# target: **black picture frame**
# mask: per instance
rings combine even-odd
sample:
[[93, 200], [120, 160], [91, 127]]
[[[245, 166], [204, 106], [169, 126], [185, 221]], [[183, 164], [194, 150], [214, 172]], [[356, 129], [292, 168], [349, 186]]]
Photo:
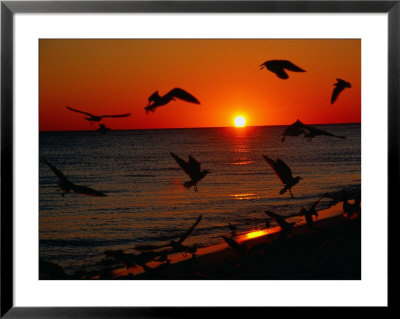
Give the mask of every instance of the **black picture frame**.
[[[259, 315], [263, 313], [268, 316], [281, 314], [282, 309], [276, 308], [252, 307], [251, 309], [213, 308], [203, 307], [194, 309], [190, 307], [155, 307], [151, 308], [139, 307], [52, 307], [41, 307], [27, 308], [14, 306], [13, 292], [13, 21], [15, 13], [113, 13], [132, 12], [187, 13], [238, 12], [255, 13], [259, 12], [284, 13], [388, 13], [388, 19], [388, 144], [388, 211], [389, 225], [391, 225], [392, 215], [399, 212], [396, 197], [399, 187], [399, 156], [400, 128], [398, 124], [400, 99], [400, 1], [280, 1], [273, 1], [1, 1], [1, 282], [1, 317], [12, 318], [154, 318], [189, 318], [203, 316], [207, 313], [217, 317], [228, 313], [249, 317], [255, 314]], [[291, 310], [300, 311], [299, 315], [308, 309], [291, 307]], [[389, 296], [388, 307], [379, 308], [387, 311], [391, 309], [391, 300]], [[388, 229], [388, 246], [390, 251], [390, 236], [393, 232]], [[334, 308], [330, 310], [333, 315], [341, 308]], [[312, 310], [317, 314], [321, 308]]]

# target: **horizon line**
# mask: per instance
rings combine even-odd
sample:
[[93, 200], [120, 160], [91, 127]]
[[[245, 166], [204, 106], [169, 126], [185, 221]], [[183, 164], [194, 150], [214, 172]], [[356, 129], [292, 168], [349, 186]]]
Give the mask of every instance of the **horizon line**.
[[[220, 126], [216, 127], [212, 126], [208, 127], [186, 127], [164, 128], [143, 128], [121, 129], [112, 129], [110, 130], [116, 131], [120, 131], [143, 130], [165, 130], [188, 129], [202, 129], [206, 128], [210, 129], [217, 128], [227, 128], [242, 129], [258, 127], [288, 126], [292, 124], [274, 124], [272, 125], [255, 125], [242, 127], [228, 126]], [[75, 130], [39, 130], [39, 134], [41, 132], [78, 132], [97, 131], [97, 129], [77, 129]], [[316, 123], [306, 124], [309, 125], [329, 125], [352, 124], [361, 124], [361, 122], [342, 122], [338, 123]]]

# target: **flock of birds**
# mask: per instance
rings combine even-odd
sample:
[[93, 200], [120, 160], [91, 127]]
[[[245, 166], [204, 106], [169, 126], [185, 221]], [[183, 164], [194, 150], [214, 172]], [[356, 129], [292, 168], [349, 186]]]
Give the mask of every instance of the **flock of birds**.
[[[187, 246], [182, 244], [203, 218], [200, 214], [194, 224], [176, 240], [160, 245], [138, 245], [134, 248], [142, 253], [138, 254], [125, 253], [121, 250], [110, 250], [105, 252], [106, 256], [113, 258], [128, 268], [137, 265], [141, 266], [145, 271], [152, 271], [146, 264], [150, 261], [156, 260], [161, 262], [170, 263], [169, 255], [174, 253], [191, 254], [194, 258], [197, 251], [197, 245]], [[178, 88], [174, 88], [161, 97], [157, 90], [148, 99], [148, 104], [145, 108], [146, 113], [153, 112], [159, 107], [167, 104], [177, 99], [196, 104], [200, 104], [199, 100], [185, 90]], [[281, 159], [272, 160], [269, 156], [262, 155], [284, 187], [278, 192], [282, 195], [288, 191], [293, 199], [292, 188], [303, 178], [299, 176], [293, 177], [290, 167]], [[190, 179], [182, 184], [186, 188], [194, 187], [194, 191], [198, 191], [197, 185], [210, 171], [201, 168], [201, 164], [193, 157], [189, 155], [188, 162], [171, 152], [171, 156], [187, 175]], [[93, 196], [107, 196], [106, 194], [88, 187], [79, 185], [72, 182], [58, 169], [43, 157], [42, 159], [58, 178], [58, 185], [62, 192], [62, 196], [70, 192]], [[347, 138], [333, 134], [302, 123], [298, 119], [296, 122], [288, 126], [281, 135], [282, 144], [288, 136], [293, 137], [303, 135], [307, 141], [311, 141], [314, 137], [323, 135], [343, 139]], [[290, 77], [286, 71], [297, 72], [307, 72], [288, 60], [270, 60], [261, 64], [260, 69], [266, 68], [280, 78], [285, 80]], [[270, 220], [274, 220], [276, 224], [280, 226], [279, 240], [283, 240], [292, 230], [295, 223], [288, 223], [285, 217], [266, 210], [267, 219], [266, 226], [271, 227]], [[345, 190], [343, 190], [343, 214], [350, 219], [359, 217], [361, 213], [360, 198], [356, 199], [354, 203], [350, 203]], [[222, 236], [223, 240], [243, 257], [246, 256], [246, 250], [244, 245], [239, 243], [234, 239], [237, 227], [229, 223], [228, 227], [231, 231], [231, 237]], [[313, 217], [318, 218], [317, 206], [325, 194], [308, 209], [302, 207], [297, 216], [303, 216], [308, 227], [313, 227]], [[100, 121], [104, 118], [116, 118], [129, 117], [131, 113], [111, 115], [96, 115], [67, 106], [68, 110], [86, 115], [85, 119], [91, 123]], [[351, 88], [351, 83], [338, 78], [331, 96], [331, 103], [335, 102], [342, 91], [346, 88]], [[111, 130], [101, 123], [98, 130], [104, 134], [109, 130]]]

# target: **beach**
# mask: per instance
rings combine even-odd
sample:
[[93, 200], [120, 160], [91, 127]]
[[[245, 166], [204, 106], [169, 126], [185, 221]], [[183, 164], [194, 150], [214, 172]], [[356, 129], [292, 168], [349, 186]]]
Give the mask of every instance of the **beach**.
[[60, 276], [59, 272], [53, 274], [56, 278], [42, 274], [40, 279], [83, 279], [150, 280], [154, 279], [187, 280], [361, 280], [361, 218], [347, 219], [342, 215], [342, 204], [338, 203], [328, 209], [319, 211], [319, 217], [311, 228], [297, 219], [297, 223], [292, 232], [283, 239], [279, 237], [280, 233], [280, 226], [251, 232], [234, 237], [239, 244], [245, 246], [246, 253], [241, 255], [234, 249], [225, 243], [201, 248], [196, 252], [195, 257], [179, 254], [169, 256], [171, 263], [151, 261], [143, 267], [139, 266], [130, 267], [122, 266], [105, 267], [98, 273], [87, 273], [75, 274], [74, 278]]
[[120, 273], [113, 279], [190, 279], [194, 280], [198, 279], [267, 280], [361, 280], [361, 226], [360, 219], [348, 220], [342, 215], [336, 215], [342, 205], [338, 204], [330, 209], [320, 212], [320, 220], [315, 223], [312, 229], [303, 224], [294, 228], [293, 235], [289, 235], [283, 242], [278, 239], [279, 233], [279, 228], [269, 233], [252, 238], [248, 238], [248, 234], [241, 237], [238, 242], [245, 245], [249, 257], [243, 260], [236, 251], [224, 243], [220, 245], [205, 248], [195, 258], [181, 261], [166, 267], [162, 265], [159, 270], [149, 271], [132, 276]]

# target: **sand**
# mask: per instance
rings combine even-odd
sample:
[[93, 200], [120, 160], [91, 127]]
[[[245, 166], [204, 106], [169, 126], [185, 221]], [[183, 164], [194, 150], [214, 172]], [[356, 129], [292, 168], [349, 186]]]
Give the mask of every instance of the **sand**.
[[342, 205], [338, 204], [328, 209], [319, 212], [319, 217], [311, 229], [296, 217], [296, 226], [285, 239], [279, 239], [279, 227], [244, 234], [234, 237], [238, 243], [245, 246], [246, 253], [241, 255], [225, 243], [199, 249], [194, 258], [185, 258], [180, 254], [171, 257], [171, 264], [156, 262], [150, 262], [146, 271], [141, 267], [121, 268], [112, 270], [112, 274], [103, 274], [89, 277], [93, 279], [125, 279], [148, 280], [154, 279], [195, 280], [240, 280], [244, 279], [261, 280], [361, 280], [361, 219], [348, 220], [342, 214]]

